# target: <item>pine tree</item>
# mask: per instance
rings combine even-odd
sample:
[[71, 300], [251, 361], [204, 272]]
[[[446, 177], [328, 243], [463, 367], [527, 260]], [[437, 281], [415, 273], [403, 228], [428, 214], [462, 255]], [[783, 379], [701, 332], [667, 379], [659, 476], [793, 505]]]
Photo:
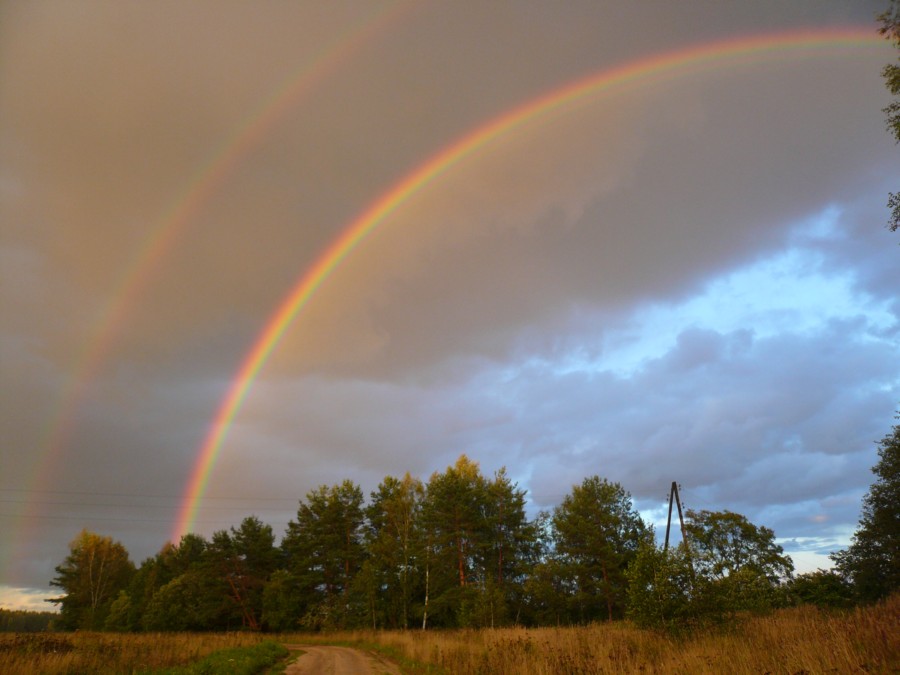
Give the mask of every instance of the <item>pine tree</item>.
[[214, 533], [207, 553], [217, 578], [224, 579], [228, 585], [228, 597], [240, 611], [242, 627], [260, 631], [263, 605], [263, 587], [277, 566], [277, 551], [274, 546], [274, 536], [271, 526], [262, 523], [255, 515], [244, 519], [239, 529], [231, 528], [231, 532], [221, 531]]
[[531, 571], [540, 560], [539, 533], [538, 526], [528, 520], [525, 508], [525, 492], [509, 479], [505, 468], [501, 468], [488, 483], [485, 513], [488, 528], [489, 546], [486, 550], [484, 579], [486, 607], [490, 626], [502, 625], [519, 619], [525, 602], [525, 584]]
[[427, 485], [422, 517], [426, 540], [426, 570], [429, 599], [428, 615], [430, 621], [442, 626], [469, 626], [473, 624], [472, 609], [479, 593], [484, 571], [484, 553], [489, 544], [488, 527], [485, 517], [487, 497], [487, 484], [477, 464], [462, 454], [453, 466], [449, 466], [444, 473], [436, 473], [431, 476]]
[[351, 583], [364, 562], [363, 531], [364, 517], [363, 494], [360, 488], [349, 479], [330, 487], [324, 485], [307, 494], [306, 501], [300, 503], [296, 521], [290, 521], [282, 546], [287, 557], [288, 571], [293, 574], [305, 605], [304, 625], [313, 628], [342, 628], [346, 626], [350, 604]]
[[570, 590], [571, 610], [570, 618], [579, 622], [587, 622], [604, 618], [611, 620], [623, 611], [627, 582], [624, 571], [637, 552], [639, 543], [651, 533], [632, 504], [630, 495], [618, 484], [593, 476], [574, 486], [572, 491], [554, 511], [553, 524], [557, 563], [564, 577], [563, 583]]

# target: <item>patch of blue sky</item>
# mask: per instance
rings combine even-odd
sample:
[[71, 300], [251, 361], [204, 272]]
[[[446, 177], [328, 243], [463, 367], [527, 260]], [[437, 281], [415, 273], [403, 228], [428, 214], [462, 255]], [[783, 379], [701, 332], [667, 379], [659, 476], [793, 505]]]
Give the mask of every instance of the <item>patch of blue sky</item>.
[[836, 320], [864, 319], [857, 340], [878, 339], [877, 333], [893, 326], [896, 320], [885, 302], [880, 302], [857, 288], [853, 269], [833, 269], [826, 255], [815, 243], [842, 237], [838, 209], [828, 208], [819, 217], [794, 228], [789, 237], [789, 247], [710, 280], [699, 294], [679, 303], [656, 303], [639, 307], [617, 328], [613, 328], [604, 337], [602, 354], [588, 356], [581, 350], [572, 352], [556, 364], [557, 372], [588, 371], [611, 372], [620, 377], [629, 377], [642, 369], [648, 362], [663, 356], [676, 346], [678, 335], [689, 329], [711, 330], [723, 335], [748, 329], [756, 340], [784, 334], [814, 335]]

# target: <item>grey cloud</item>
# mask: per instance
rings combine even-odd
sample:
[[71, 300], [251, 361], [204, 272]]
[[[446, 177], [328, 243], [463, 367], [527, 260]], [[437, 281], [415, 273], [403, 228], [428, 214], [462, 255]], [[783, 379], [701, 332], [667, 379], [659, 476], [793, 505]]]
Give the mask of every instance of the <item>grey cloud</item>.
[[[886, 97], [879, 74], [885, 55], [777, 59], [610, 92], [532, 123], [459, 161], [403, 203], [338, 266], [286, 332], [248, 395], [216, 462], [199, 525], [206, 534], [253, 512], [282, 525], [296, 511], [296, 500], [318, 484], [352, 477], [369, 490], [386, 474], [430, 475], [466, 451], [489, 473], [504, 464], [539, 506], [551, 506], [586, 475], [597, 473], [621, 482], [643, 503], [655, 505], [672, 478], [712, 507], [736, 504], [789, 538], [840, 538], [854, 521], [876, 440], [884, 433], [897, 398], [897, 321], [873, 322], [873, 306], [898, 317], [896, 239], [881, 228], [886, 192], [897, 187], [896, 151], [880, 120]], [[504, 112], [577, 79], [652, 54], [755, 32], [870, 23], [878, 2], [721, 3], [698, 0], [685, 4], [576, 2], [550, 10], [545, 3], [434, 5], [401, 10], [383, 29], [349, 46], [345, 39], [382, 9], [353, 4], [247, 6], [240, 3], [161, 3], [123, 8], [100, 3], [4, 4], [0, 9], [0, 424], [5, 444], [0, 490], [29, 490], [64, 402], [74, 413], [72, 432], [30, 501], [1, 512], [2, 582], [43, 587], [82, 525], [120, 538], [138, 559], [155, 552], [166, 538], [200, 446], [242, 360], [285, 295], [349, 222], [437, 151]], [[753, 324], [729, 329], [646, 327], [640, 313], [649, 306], [680, 307], [724, 274], [792, 247], [817, 255], [823, 277], [850, 277], [861, 311], [804, 331], [762, 335]], [[131, 297], [80, 399], [63, 401], [113, 301], [154, 233], [182, 206], [188, 218]], [[337, 44], [348, 49], [250, 139], [205, 195], [191, 190], [268, 102]], [[646, 330], [673, 331], [658, 341], [669, 349], [626, 373], [607, 362], [619, 350], [640, 344]], [[796, 225], [831, 206], [841, 213], [835, 234], [798, 236]], [[83, 503], [111, 493], [134, 495], [83, 509], [53, 504], [66, 489]]]

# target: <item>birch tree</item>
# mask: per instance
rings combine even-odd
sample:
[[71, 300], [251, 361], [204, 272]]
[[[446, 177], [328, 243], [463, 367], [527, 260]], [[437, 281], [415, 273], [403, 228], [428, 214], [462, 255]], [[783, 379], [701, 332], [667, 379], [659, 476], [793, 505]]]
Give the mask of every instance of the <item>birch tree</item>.
[[81, 531], [69, 545], [70, 553], [62, 563], [54, 569], [57, 576], [49, 583], [63, 590], [64, 595], [49, 601], [60, 605], [61, 625], [71, 629], [99, 630], [104, 626], [110, 606], [120, 591], [126, 589], [135, 570], [125, 546], [109, 537], [99, 535], [85, 529]]

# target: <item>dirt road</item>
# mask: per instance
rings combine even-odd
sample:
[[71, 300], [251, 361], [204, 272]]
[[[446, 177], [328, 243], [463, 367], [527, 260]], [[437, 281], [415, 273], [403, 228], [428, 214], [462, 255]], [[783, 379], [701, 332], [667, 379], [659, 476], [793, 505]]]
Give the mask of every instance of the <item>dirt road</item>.
[[285, 644], [289, 650], [301, 650], [305, 653], [286, 669], [285, 675], [403, 675], [398, 667], [394, 664], [374, 654], [347, 647], [293, 644]]

